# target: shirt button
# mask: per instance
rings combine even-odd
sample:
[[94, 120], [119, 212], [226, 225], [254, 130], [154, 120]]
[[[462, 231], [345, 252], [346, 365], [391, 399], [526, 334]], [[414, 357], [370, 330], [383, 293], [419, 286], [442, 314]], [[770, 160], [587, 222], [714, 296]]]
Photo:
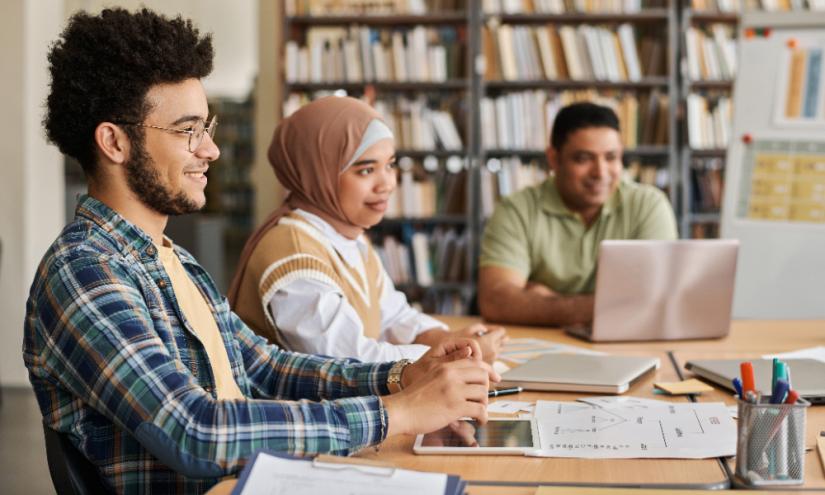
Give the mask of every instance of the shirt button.
[[167, 287], [167, 283], [165, 279], [161, 279], [157, 281], [159, 287], [162, 288], [162, 289]]
[[157, 252], [156, 248], [152, 245], [151, 245], [146, 249], [146, 253], [150, 256], [155, 256], [155, 255]]

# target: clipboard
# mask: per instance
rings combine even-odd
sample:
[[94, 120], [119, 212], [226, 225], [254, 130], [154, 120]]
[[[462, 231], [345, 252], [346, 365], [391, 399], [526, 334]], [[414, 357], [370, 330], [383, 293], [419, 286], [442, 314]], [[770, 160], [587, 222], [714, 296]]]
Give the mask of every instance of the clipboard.
[[[242, 495], [255, 465], [262, 456], [270, 456], [295, 462], [310, 464], [313, 470], [336, 471], [345, 471], [371, 478], [377, 486], [383, 485], [381, 480], [389, 481], [395, 475], [402, 472], [409, 473], [415, 473], [414, 471], [404, 470], [387, 463], [365, 459], [327, 455], [319, 455], [313, 458], [302, 458], [279, 452], [264, 449], [258, 451], [251, 457], [242, 471], [236, 484], [231, 493], [233, 495]], [[444, 495], [460, 495], [464, 493], [468, 482], [455, 475], [446, 475]], [[340, 489], [341, 485], [339, 484], [335, 487], [329, 487]]]

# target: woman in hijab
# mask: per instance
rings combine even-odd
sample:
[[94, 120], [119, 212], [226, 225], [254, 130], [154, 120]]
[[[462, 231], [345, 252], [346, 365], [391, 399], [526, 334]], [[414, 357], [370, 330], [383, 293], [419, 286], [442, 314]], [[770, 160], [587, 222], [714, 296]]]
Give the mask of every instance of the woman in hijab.
[[[446, 325], [410, 307], [404, 294], [397, 291], [363, 232], [381, 220], [396, 186], [395, 151], [392, 133], [373, 108], [358, 99], [330, 96], [307, 104], [277, 126], [267, 155], [278, 179], [288, 191], [287, 197], [247, 242], [229, 292], [229, 300], [237, 314], [259, 334], [284, 347], [301, 352], [353, 358], [371, 362], [418, 358], [432, 345], [450, 335]], [[478, 338], [485, 361], [492, 362], [506, 337], [503, 329], [476, 324], [461, 330], [457, 334]]]

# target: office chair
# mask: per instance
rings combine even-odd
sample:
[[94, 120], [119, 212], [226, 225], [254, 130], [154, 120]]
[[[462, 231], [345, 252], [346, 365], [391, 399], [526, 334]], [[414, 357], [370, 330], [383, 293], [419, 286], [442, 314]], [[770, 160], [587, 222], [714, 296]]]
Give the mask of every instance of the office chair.
[[109, 492], [102, 483], [98, 470], [70, 441], [67, 435], [53, 430], [44, 423], [43, 426], [45, 438], [48, 465], [53, 484], [58, 495], [90, 495], [101, 494]]

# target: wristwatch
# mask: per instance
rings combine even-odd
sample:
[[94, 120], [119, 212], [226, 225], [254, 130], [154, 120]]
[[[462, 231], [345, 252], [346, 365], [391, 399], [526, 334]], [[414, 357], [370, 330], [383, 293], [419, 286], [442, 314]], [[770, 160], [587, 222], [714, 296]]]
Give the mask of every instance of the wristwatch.
[[387, 381], [387, 385], [390, 393], [395, 393], [401, 391], [403, 387], [401, 380], [402, 373], [406, 366], [407, 366], [413, 362], [408, 359], [401, 359], [393, 364], [393, 365], [390, 369]]

